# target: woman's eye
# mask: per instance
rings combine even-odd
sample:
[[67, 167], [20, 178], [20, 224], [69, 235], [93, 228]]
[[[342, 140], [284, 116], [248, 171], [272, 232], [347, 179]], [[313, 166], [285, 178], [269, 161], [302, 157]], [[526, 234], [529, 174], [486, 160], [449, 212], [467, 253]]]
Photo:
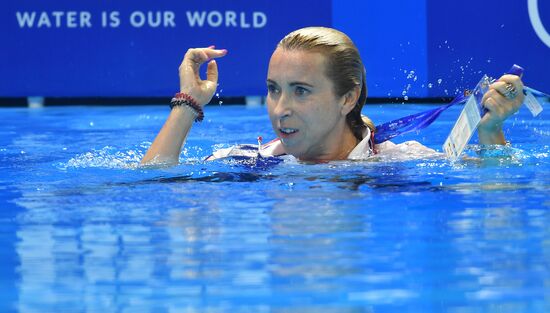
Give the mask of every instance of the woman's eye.
[[296, 95], [301, 96], [307, 95], [309, 92], [309, 90], [303, 87], [296, 87], [295, 92]]
[[272, 85], [268, 85], [267, 88], [268, 89], [268, 93], [272, 94], [277, 92], [279, 90], [275, 87], [277, 86]]

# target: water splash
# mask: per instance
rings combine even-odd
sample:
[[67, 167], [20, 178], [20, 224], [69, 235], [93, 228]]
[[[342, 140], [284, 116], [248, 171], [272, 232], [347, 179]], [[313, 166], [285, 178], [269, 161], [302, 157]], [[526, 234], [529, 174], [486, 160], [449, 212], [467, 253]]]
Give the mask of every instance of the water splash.
[[413, 82], [409, 82], [402, 91], [401, 95], [402, 95], [404, 100], [407, 101], [408, 101], [409, 97], [408, 95], [411, 90], [412, 86], [418, 79], [418, 75], [417, 75], [415, 70], [408, 70], [404, 69], [403, 71], [406, 75], [407, 73], [406, 80]]
[[135, 169], [140, 166], [140, 162], [144, 155], [146, 150], [150, 143], [145, 143], [128, 150], [121, 150], [111, 146], [104, 147], [98, 150], [95, 149], [78, 155], [65, 162], [58, 163], [54, 165], [59, 169], [64, 170], [79, 168], [95, 168], [118, 169]]
[[[223, 90], [221, 87], [218, 92], [216, 92], [215, 96], [218, 100], [218, 104], [221, 105], [223, 104], [223, 101], [221, 99], [221, 95], [223, 91]], [[220, 85], [221, 84], [216, 85], [219, 87]]]

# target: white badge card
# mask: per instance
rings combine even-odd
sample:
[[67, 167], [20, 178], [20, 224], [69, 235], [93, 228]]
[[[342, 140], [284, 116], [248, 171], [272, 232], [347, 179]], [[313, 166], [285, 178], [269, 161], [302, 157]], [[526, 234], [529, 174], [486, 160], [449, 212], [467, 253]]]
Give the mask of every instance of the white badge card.
[[527, 91], [525, 98], [524, 103], [531, 113], [533, 117], [535, 117], [540, 114], [543, 110], [542, 106], [541, 105], [535, 97], [530, 91]]
[[443, 149], [448, 157], [451, 161], [456, 161], [462, 153], [480, 122], [482, 114], [482, 107], [481, 100], [488, 89], [490, 82], [488, 77], [484, 76], [478, 84], [462, 110], [458, 119], [452, 129], [450, 134], [443, 145]]
[[452, 129], [443, 146], [443, 148], [448, 158], [453, 161], [457, 160], [463, 151], [476, 129], [481, 119], [478, 105], [474, 96], [472, 95], [469, 99]]

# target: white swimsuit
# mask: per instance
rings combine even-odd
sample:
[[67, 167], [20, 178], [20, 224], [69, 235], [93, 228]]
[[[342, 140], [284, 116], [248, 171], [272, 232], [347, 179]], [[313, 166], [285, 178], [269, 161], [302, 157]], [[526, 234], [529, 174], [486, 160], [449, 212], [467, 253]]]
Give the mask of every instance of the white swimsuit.
[[[205, 159], [206, 161], [221, 159], [229, 157], [256, 157], [259, 155], [262, 157], [278, 157], [286, 154], [282, 143], [280, 139], [277, 138], [258, 148], [258, 145], [248, 144], [242, 144], [227, 148], [217, 150], [211, 155]], [[347, 158], [350, 160], [363, 160], [375, 154], [374, 146], [374, 137], [371, 132], [367, 127], [363, 134], [363, 139], [350, 153]]]

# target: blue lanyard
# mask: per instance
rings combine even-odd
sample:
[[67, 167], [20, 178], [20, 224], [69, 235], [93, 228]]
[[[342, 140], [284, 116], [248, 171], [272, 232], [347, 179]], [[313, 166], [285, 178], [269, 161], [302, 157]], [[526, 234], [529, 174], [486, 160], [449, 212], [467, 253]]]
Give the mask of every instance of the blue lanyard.
[[[457, 104], [465, 103], [469, 98], [471, 94], [461, 94], [453, 99], [450, 103], [443, 106], [390, 121], [377, 126], [374, 136], [375, 145], [381, 143], [400, 135], [423, 129], [433, 123], [439, 116], [442, 112]], [[519, 76], [523, 75], [523, 68], [517, 65], [513, 65], [511, 69], [506, 73]], [[538, 97], [550, 97], [549, 95], [526, 86], [524, 88], [524, 93], [527, 91]], [[482, 118], [487, 111], [484, 107], [480, 110]]]

